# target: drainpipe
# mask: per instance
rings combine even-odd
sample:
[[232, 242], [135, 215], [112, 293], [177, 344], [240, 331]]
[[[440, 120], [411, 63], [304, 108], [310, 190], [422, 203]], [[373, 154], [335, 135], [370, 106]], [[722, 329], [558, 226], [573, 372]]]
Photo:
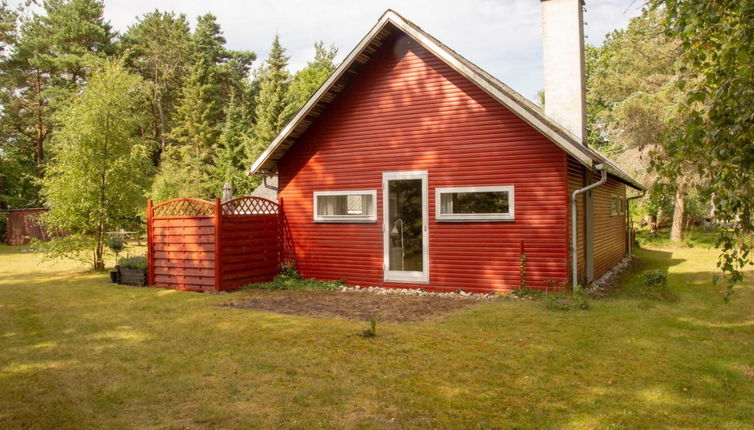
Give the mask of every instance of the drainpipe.
[[632, 231], [632, 226], [630, 212], [630, 201], [636, 199], [640, 198], [645, 196], [647, 190], [642, 190], [640, 194], [635, 196], [626, 198], [626, 211], [627, 219], [628, 251], [628, 255], [631, 256], [632, 254], [632, 239], [631, 235]]
[[573, 192], [571, 200], [572, 218], [572, 237], [571, 241], [572, 259], [572, 290], [575, 292], [578, 284], [577, 263], [578, 259], [577, 248], [577, 196], [604, 184], [607, 179], [607, 171], [602, 163], [595, 166], [596, 170], [601, 171], [601, 177], [599, 181], [577, 190]]

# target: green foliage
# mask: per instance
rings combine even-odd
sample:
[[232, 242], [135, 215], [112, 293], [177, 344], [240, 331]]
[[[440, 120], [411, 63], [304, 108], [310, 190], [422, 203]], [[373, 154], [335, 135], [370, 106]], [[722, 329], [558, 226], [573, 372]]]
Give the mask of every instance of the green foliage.
[[295, 260], [289, 260], [281, 263], [280, 274], [279, 276], [285, 278], [297, 280], [302, 278], [301, 277], [297, 270]]
[[8, 205], [19, 207], [36, 206], [39, 201], [39, 187], [29, 185], [44, 174], [44, 164], [48, 155], [48, 142], [58, 125], [54, 120], [55, 112], [64, 106], [86, 81], [91, 69], [114, 51], [113, 33], [103, 17], [104, 4], [95, 0], [56, 0], [43, 2], [40, 9], [33, 9], [27, 5], [30, 16], [10, 10], [4, 1], [0, 6], [0, 124], [0, 206]]
[[108, 248], [114, 253], [116, 254], [116, 258], [119, 253], [124, 249], [125, 242], [123, 237], [119, 235], [111, 235], [108, 239], [107, 244]]
[[323, 42], [319, 41], [314, 44], [315, 52], [314, 60], [309, 62], [305, 68], [297, 72], [293, 77], [288, 93], [288, 103], [282, 115], [285, 123], [297, 112], [325, 81], [332, 73], [336, 67], [334, 60], [337, 55], [338, 49], [332, 45], [328, 48], [325, 47]]
[[286, 117], [285, 111], [288, 103], [288, 90], [290, 85], [291, 77], [287, 67], [289, 57], [285, 55], [285, 50], [280, 43], [279, 36], [275, 35], [269, 55], [259, 73], [259, 91], [255, 99], [256, 108], [255, 113], [256, 123], [253, 128], [253, 138], [247, 148], [246, 153], [247, 160], [252, 161], [260, 154], [278, 133], [281, 128], [285, 125]]
[[566, 292], [550, 294], [545, 295], [544, 305], [547, 309], [555, 311], [579, 311], [588, 310], [590, 307], [589, 299], [587, 295], [581, 288], [573, 292]]
[[668, 288], [666, 274], [660, 270], [645, 270], [640, 275], [640, 283], [635, 292], [637, 297], [648, 300], [661, 301], [673, 301], [677, 300], [677, 296]]
[[663, 14], [659, 11], [649, 11], [631, 20], [627, 29], [614, 31], [607, 36], [602, 46], [587, 48], [587, 101], [589, 117], [588, 122], [590, 145], [612, 152], [633, 148], [653, 148], [656, 143], [661, 140], [669, 122], [675, 115], [679, 92], [675, 84], [678, 78], [675, 66], [678, 41], [666, 36], [662, 30]]
[[705, 192], [714, 202], [716, 220], [731, 224], [732, 228], [723, 230], [716, 245], [721, 252], [718, 264], [728, 285], [726, 301], [733, 292], [733, 285], [743, 280], [744, 270], [754, 263], [751, 257], [752, 212], [754, 181], [754, 94], [752, 61], [754, 57], [754, 0], [729, 0], [710, 2], [693, 2], [686, 0], [654, 0], [649, 3], [656, 9], [666, 9], [665, 29], [667, 34], [680, 40], [683, 64], [682, 68], [692, 77], [677, 82], [677, 86], [687, 93], [682, 100], [683, 109], [662, 148], [673, 162], [667, 163], [656, 162], [654, 167], [666, 177], [674, 178], [680, 175], [679, 167], [688, 163], [701, 179]]
[[117, 264], [120, 268], [125, 269], [131, 269], [142, 270], [146, 271], [148, 267], [147, 258], [144, 256], [133, 256], [131, 257], [127, 257], [121, 258], [117, 260]]
[[259, 184], [260, 178], [246, 175], [246, 171], [249, 167], [244, 153], [244, 149], [250, 140], [249, 127], [246, 125], [244, 107], [236, 102], [236, 98], [232, 97], [226, 109], [224, 125], [219, 139], [218, 146], [214, 153], [214, 169], [212, 173], [214, 183], [213, 188], [221, 190], [224, 183], [228, 182], [232, 185], [235, 195], [249, 195]]
[[540, 299], [547, 293], [544, 291], [539, 289], [535, 289], [523, 286], [513, 290], [510, 294], [514, 296], [523, 299], [535, 300]]
[[[93, 73], [85, 90], [73, 98], [67, 107], [56, 117], [62, 126], [53, 141], [52, 152], [53, 156], [41, 185], [45, 202], [50, 211], [43, 215], [43, 221], [52, 230], [65, 232], [88, 240], [71, 242], [72, 249], [79, 251], [77, 244], [92, 249], [95, 269], [104, 269], [103, 252], [106, 231], [131, 226], [145, 205], [145, 192], [150, 172], [148, 144], [137, 135], [144, 120], [145, 87], [141, 78], [128, 72], [119, 62], [109, 62]], [[67, 237], [53, 240], [53, 242], [71, 240]]]
[[157, 156], [167, 145], [166, 135], [171, 128], [171, 120], [182, 83], [180, 77], [185, 75], [193, 58], [192, 39], [188, 22], [185, 16], [156, 10], [143, 16], [123, 35], [122, 44], [127, 56], [128, 64], [150, 84], [151, 126], [151, 136], [160, 144], [156, 153]]
[[250, 284], [242, 288], [251, 289], [274, 290], [294, 290], [317, 291], [325, 291], [336, 290], [343, 287], [343, 280], [333, 281], [327, 281], [312, 279], [303, 279], [297, 277], [280, 274], [273, 281], [260, 283]]
[[362, 330], [361, 337], [366, 338], [373, 338], [377, 336], [377, 319], [374, 317], [370, 317], [369, 322], [370, 326], [369, 327]]

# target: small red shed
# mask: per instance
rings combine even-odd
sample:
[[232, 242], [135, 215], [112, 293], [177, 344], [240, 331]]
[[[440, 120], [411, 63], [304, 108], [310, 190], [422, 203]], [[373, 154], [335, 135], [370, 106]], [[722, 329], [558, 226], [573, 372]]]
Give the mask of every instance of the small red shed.
[[7, 230], [6, 241], [8, 245], [23, 245], [28, 243], [32, 239], [42, 239], [46, 240], [50, 237], [43, 229], [38, 221], [38, 217], [47, 211], [47, 209], [41, 208], [29, 208], [27, 209], [12, 209], [6, 210], [7, 224]]
[[[643, 189], [642, 185], [548, 116], [535, 105], [392, 10], [388, 11], [253, 164], [250, 174], [278, 176], [278, 197], [285, 203], [282, 215], [287, 234], [283, 258], [294, 259], [303, 277], [346, 280], [351, 285], [478, 291], [508, 291], [524, 284], [533, 288], [561, 289], [569, 287], [571, 273], [582, 283], [597, 279], [627, 255], [626, 188]], [[572, 221], [577, 231], [571, 235]]]

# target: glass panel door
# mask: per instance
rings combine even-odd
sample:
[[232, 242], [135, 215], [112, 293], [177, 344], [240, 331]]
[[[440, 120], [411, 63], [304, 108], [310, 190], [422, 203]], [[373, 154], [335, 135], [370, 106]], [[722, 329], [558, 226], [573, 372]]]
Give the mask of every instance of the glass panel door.
[[396, 172], [384, 174], [385, 222], [385, 280], [403, 282], [427, 282], [427, 235], [426, 172]]

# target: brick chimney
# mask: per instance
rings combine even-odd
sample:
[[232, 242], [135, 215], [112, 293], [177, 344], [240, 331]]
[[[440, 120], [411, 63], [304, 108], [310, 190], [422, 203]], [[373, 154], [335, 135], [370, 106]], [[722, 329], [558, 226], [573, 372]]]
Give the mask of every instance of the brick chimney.
[[585, 93], [583, 15], [582, 0], [541, 0], [542, 12], [543, 37], [545, 114], [575, 135], [585, 145], [585, 120], [586, 110]]

